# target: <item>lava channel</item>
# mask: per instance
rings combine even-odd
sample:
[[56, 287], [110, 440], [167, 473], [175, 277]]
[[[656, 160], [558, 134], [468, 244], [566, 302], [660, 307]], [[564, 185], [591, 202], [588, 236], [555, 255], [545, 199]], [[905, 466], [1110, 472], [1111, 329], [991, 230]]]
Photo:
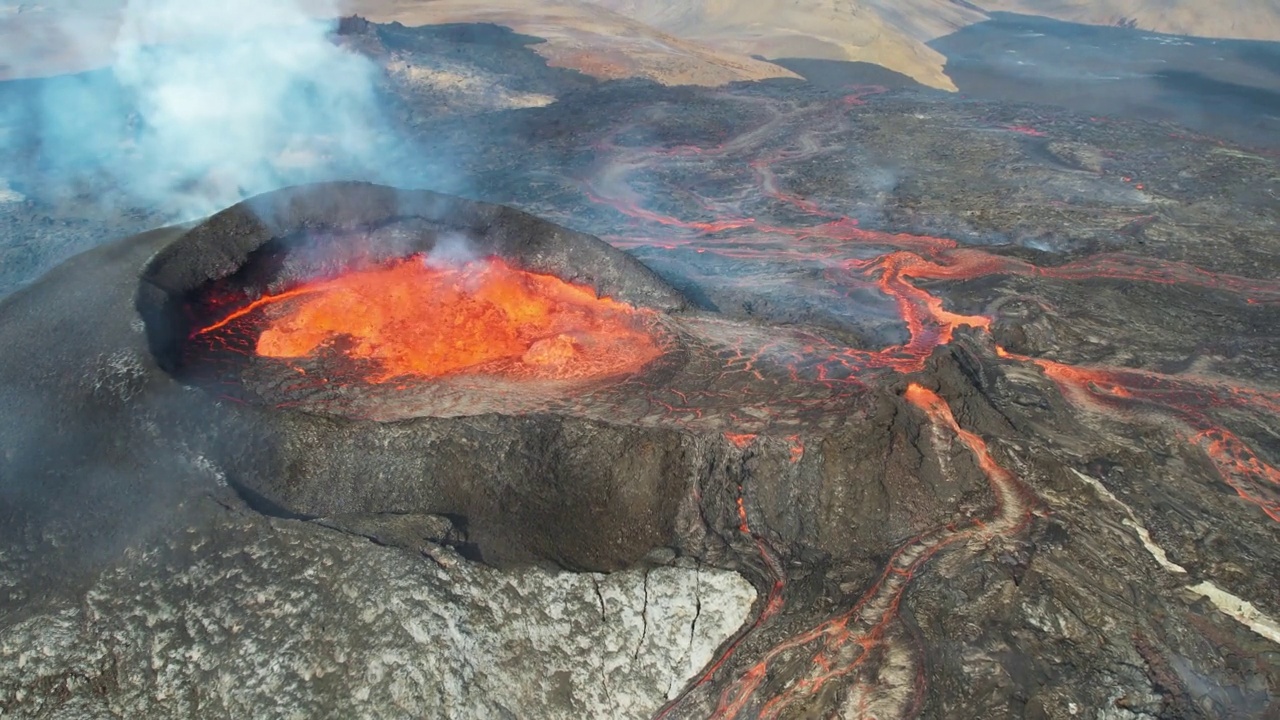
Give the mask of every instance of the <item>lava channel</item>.
[[[988, 479], [996, 504], [987, 519], [974, 518], [966, 523], [950, 523], [910, 539], [895, 551], [877, 580], [849, 610], [777, 643], [724, 688], [711, 717], [727, 720], [744, 716], [775, 718], [797, 703], [802, 704], [841, 685], [848, 688], [840, 712], [846, 717], [870, 718], [915, 715], [923, 698], [923, 674], [919, 659], [914, 656], [902, 629], [895, 627], [899, 609], [910, 583], [929, 560], [946, 548], [968, 544], [978, 547], [1000, 537], [1017, 534], [1026, 527], [1038, 502], [1034, 492], [1016, 475], [996, 462], [983, 438], [959, 426], [945, 400], [920, 384], [910, 383], [903, 397], [926, 415], [933, 427], [950, 432], [968, 449]], [[775, 585], [765, 608], [749, 630], [753, 631], [781, 610], [782, 575], [766, 544], [759, 545], [767, 567], [774, 571]], [[735, 641], [692, 687], [705, 684], [726, 661], [737, 645]], [[759, 540], [748, 526], [746, 509], [739, 498], [740, 531]], [[664, 717], [678, 709], [688, 696], [688, 690], [659, 716]]]
[[257, 337], [251, 342], [253, 355], [286, 361], [329, 357], [335, 349], [352, 367], [327, 368], [335, 375], [377, 384], [407, 379], [427, 380], [461, 374], [490, 375], [523, 380], [577, 380], [613, 377], [633, 373], [662, 354], [661, 346], [649, 329], [652, 312], [598, 295], [589, 287], [568, 283], [554, 276], [523, 271], [496, 257], [455, 265], [434, 265], [422, 256], [412, 256], [376, 268], [351, 270], [337, 276], [305, 282], [282, 292], [266, 294], [193, 333], [192, 339], [209, 348], [245, 347], [244, 337]]
[[1267, 463], [1239, 437], [1211, 419], [1207, 410], [1234, 408], [1273, 414], [1280, 410], [1280, 394], [1220, 379], [1189, 376], [1172, 376], [1136, 369], [1078, 367], [1042, 358], [1034, 358], [1009, 352], [997, 345], [996, 354], [1002, 358], [1034, 363], [1058, 386], [1066, 399], [1085, 409], [1114, 413], [1149, 406], [1162, 411], [1183, 425], [1182, 438], [1203, 451], [1224, 482], [1244, 500], [1255, 505], [1273, 520], [1280, 521], [1280, 469]]

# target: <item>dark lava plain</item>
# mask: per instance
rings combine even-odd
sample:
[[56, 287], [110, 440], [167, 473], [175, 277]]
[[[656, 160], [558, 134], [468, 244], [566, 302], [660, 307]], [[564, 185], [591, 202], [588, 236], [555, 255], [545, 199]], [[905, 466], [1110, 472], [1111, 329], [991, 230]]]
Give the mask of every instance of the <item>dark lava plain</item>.
[[[357, 27], [346, 41], [373, 55], [456, 66], [493, 43], [508, 55], [498, 72], [558, 97], [545, 108], [449, 112], [430, 88], [387, 83], [395, 120], [415, 152], [395, 156], [396, 184], [436, 187], [528, 212], [626, 250], [691, 301], [671, 313], [696, 357], [673, 386], [638, 387], [626, 405], [520, 417], [486, 414], [457, 431], [430, 417], [417, 426], [481, 438], [508, 432], [525, 466], [492, 471], [555, 480], [637, 469], [654, 496], [674, 492], [669, 517], [646, 522], [677, 555], [745, 573], [760, 591], [755, 616], [659, 715], [663, 717], [1272, 718], [1280, 706], [1280, 265], [1280, 163], [1273, 155], [1161, 123], [867, 86], [828, 90], [790, 80], [699, 90], [625, 81], [597, 84], [546, 65], [503, 32]], [[189, 445], [170, 419], [211, 399], [154, 370], [155, 358], [110, 352], [142, 336], [133, 298], [145, 262], [184, 228], [174, 228], [82, 254], [0, 303], [0, 396], [9, 410], [0, 428], [7, 493], [3, 522], [11, 582], [0, 590], [0, 622], [14, 622], [55, 597], [75, 597], [81, 581], [172, 528], [246, 512], [223, 486], [234, 448]], [[31, 252], [30, 275], [91, 227], [125, 236], [149, 227], [146, 216], [34, 190], [20, 207], [4, 206], [3, 246]], [[297, 413], [260, 438], [302, 485], [352, 477], [356, 447], [325, 444], [350, 430]], [[618, 557], [553, 552], [589, 535], [622, 542], [583, 513], [580, 526], [531, 551], [536, 559], [607, 570]], [[309, 515], [242, 492], [256, 509], [307, 519]], [[111, 692], [98, 673], [65, 692]], [[90, 425], [113, 432], [89, 450], [78, 443]], [[429, 159], [448, 155], [454, 175], [432, 178]], [[441, 474], [471, 460], [459, 449]], [[541, 509], [557, 510], [554, 481]], [[520, 525], [519, 505], [500, 506]]]
[[1276, 149], [1280, 142], [1280, 43], [1191, 37], [1150, 32], [1126, 27], [1091, 26], [1011, 13], [994, 13], [989, 21], [977, 23], [928, 43], [948, 58], [944, 69], [963, 95], [1007, 102], [1036, 102], [1069, 108], [1077, 112], [1174, 122], [1233, 142]]

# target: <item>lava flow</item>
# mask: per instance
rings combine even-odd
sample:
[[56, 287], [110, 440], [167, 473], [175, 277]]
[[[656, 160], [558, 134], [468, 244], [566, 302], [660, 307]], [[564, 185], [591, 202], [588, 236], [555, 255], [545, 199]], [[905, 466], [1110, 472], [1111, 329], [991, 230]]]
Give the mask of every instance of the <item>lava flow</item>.
[[634, 372], [661, 354], [661, 347], [645, 326], [647, 312], [611, 299], [598, 297], [591, 288], [568, 283], [556, 277], [516, 269], [498, 257], [457, 265], [436, 265], [417, 255], [376, 268], [352, 270], [334, 277], [310, 281], [276, 294], [267, 294], [194, 333], [211, 344], [232, 347], [237, 343], [220, 340], [218, 335], [257, 332], [254, 352], [261, 357], [284, 359], [315, 358], [334, 348], [356, 363], [373, 363], [361, 379], [380, 384], [398, 378], [432, 379], [464, 372], [509, 376], [525, 379], [560, 380], [606, 377]]
[[1018, 355], [997, 347], [997, 354], [1002, 358], [1033, 362], [1060, 387], [1065, 397], [1086, 408], [1115, 412], [1149, 407], [1160, 413], [1172, 416], [1184, 426], [1184, 439], [1202, 450], [1216, 469], [1221, 479], [1243, 499], [1256, 505], [1273, 520], [1280, 521], [1280, 469], [1266, 463], [1241, 439], [1209, 418], [1204, 411], [1215, 408], [1253, 408], [1272, 414], [1280, 411], [1280, 394], [1214, 379], [1191, 376], [1170, 376], [1158, 373], [1120, 368], [1093, 368], [1072, 366], [1045, 359]]
[[[912, 382], [903, 397], [926, 414], [933, 426], [952, 432], [970, 452], [988, 479], [996, 503], [992, 515], [985, 521], [975, 518], [966, 524], [947, 524], [906, 541], [893, 555], [877, 580], [850, 609], [777, 644], [726, 686], [712, 717], [729, 719], [746, 714], [766, 718], [778, 717], [787, 707], [819, 695], [838, 684], [849, 689], [841, 709], [844, 716], [864, 718], [907, 714], [922, 701], [920, 666], [894, 622], [908, 586], [924, 564], [943, 549], [970, 540], [981, 543], [1020, 531], [1030, 519], [1035, 496], [1019, 478], [996, 462], [983, 439], [959, 426], [946, 402], [932, 391]], [[765, 611], [756, 619], [753, 630], [779, 611], [775, 587]], [[741, 533], [752, 535], [740, 498]], [[704, 683], [726, 659], [722, 656], [697, 683]], [[776, 677], [773, 670], [784, 665], [800, 672]], [[770, 556], [765, 545], [759, 549], [767, 562]], [[662, 714], [667, 714], [679, 705], [679, 700]]]
[[[708, 666], [693, 684], [695, 688], [706, 684], [734, 654], [739, 644], [771, 620], [784, 609], [784, 592], [787, 586], [786, 573], [777, 555], [765, 538], [752, 530], [744, 498], [743, 486], [737, 486], [736, 509], [739, 533], [753, 542], [764, 569], [772, 582], [763, 604], [754, 621], [723, 649], [715, 661]], [[655, 720], [663, 720], [679, 709], [682, 703], [688, 696], [687, 692], [672, 700], [657, 716]], [[726, 438], [740, 449], [746, 449], [756, 436], [746, 435]]]
[[[725, 369], [749, 372], [762, 381], [772, 361], [793, 381], [812, 381], [830, 389], [875, 383], [877, 377], [920, 372], [938, 347], [949, 344], [960, 327], [989, 331], [996, 318], [950, 306], [926, 281], [964, 281], [993, 276], [1043, 278], [1058, 281], [1191, 286], [1233, 296], [1250, 305], [1280, 304], [1280, 281], [1209, 272], [1180, 261], [1106, 252], [1046, 267], [1015, 256], [964, 246], [949, 238], [862, 228], [854, 212], [878, 216], [876, 166], [855, 169], [849, 184], [861, 190], [862, 201], [823, 200], [787, 186], [778, 169], [786, 165], [802, 166], [791, 174], [804, 180], [810, 162], [835, 155], [847, 166], [857, 102], [787, 104], [752, 95], [728, 93], [752, 120], [714, 145], [639, 146], [626, 139], [665, 122], [662, 109], [652, 109], [598, 141], [599, 162], [591, 176], [578, 179], [585, 197], [618, 213], [601, 235], [619, 246], [659, 257], [670, 251], [673, 264], [683, 257], [719, 256], [721, 265], [698, 259], [697, 271], [729, 287], [735, 282], [820, 292], [833, 299], [834, 315], [896, 311], [906, 336], [878, 349], [853, 347], [817, 336], [790, 349], [780, 330], [760, 339], [742, 328], [725, 358]], [[799, 715], [821, 708], [856, 718], [917, 714], [922, 700], [922, 665], [903, 626], [894, 620], [906, 589], [923, 565], [943, 548], [1017, 532], [1025, 524], [1035, 501], [1030, 489], [993, 459], [983, 439], [960, 427], [943, 400], [914, 382], [904, 395], [941, 432], [949, 432], [968, 448], [989, 480], [996, 502], [993, 518], [946, 526], [907, 541], [891, 558], [877, 580], [849, 610], [776, 643], [760, 655], [728, 662], [748, 646], [747, 637], [768, 632], [777, 616], [786, 616], [773, 554], [747, 520], [743, 496], [739, 495], [740, 534], [756, 540], [771, 588], [768, 602], [755, 620], [662, 715], [693, 711], [692, 696], [713, 686], [724, 689], [712, 715], [719, 717]], [[1210, 420], [1206, 412], [1216, 405], [1275, 414], [1280, 396], [1234, 383], [1134, 371], [1080, 369], [1035, 359], [1072, 400], [1112, 411], [1142, 405], [1182, 420], [1186, 440], [1204, 451], [1230, 486], [1273, 518], [1280, 519], [1280, 474], [1236, 436]], [[726, 440], [741, 448], [754, 443], [757, 433], [776, 431], [766, 421], [729, 414], [735, 424], [724, 430]], [[666, 408], [673, 418], [701, 411], [681, 397]], [[1050, 133], [1021, 123], [1004, 128], [1038, 138]], [[688, 210], [686, 214], [666, 214], [659, 208], [674, 203]], [[732, 400], [744, 408], [746, 394]], [[815, 274], [828, 285], [812, 285]]]

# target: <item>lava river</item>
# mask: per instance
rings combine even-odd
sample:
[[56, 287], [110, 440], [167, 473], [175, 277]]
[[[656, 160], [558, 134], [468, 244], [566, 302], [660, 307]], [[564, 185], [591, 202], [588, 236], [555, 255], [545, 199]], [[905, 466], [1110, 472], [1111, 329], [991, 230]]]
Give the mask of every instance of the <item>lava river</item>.
[[[777, 107], [758, 97], [734, 98], [760, 107], [763, 121], [714, 146], [642, 147], [617, 140], [634, 128], [622, 127], [595, 143], [599, 159], [594, 174], [580, 181], [586, 197], [631, 219], [629, 226], [605, 238], [622, 247], [715, 254], [733, 262], [811, 263], [823, 267], [825, 280], [842, 293], [875, 291], [892, 303], [908, 334], [907, 341], [876, 350], [815, 344], [798, 363], [813, 371], [804, 376], [829, 385], [866, 383], [877, 377], [919, 373], [935, 349], [951, 342], [959, 327], [988, 331], [997, 318], [948, 309], [947, 299], [928, 290], [921, 281], [959, 281], [992, 276], [1042, 277], [1068, 282], [1109, 280], [1202, 287], [1235, 294], [1246, 304], [1280, 304], [1280, 282], [1212, 273], [1184, 263], [1113, 253], [1099, 254], [1050, 268], [964, 246], [947, 238], [866, 229], [857, 220], [785, 189], [776, 168], [833, 150], [825, 135], [879, 88], [861, 88], [823, 110]], [[839, 698], [841, 715], [855, 719], [917, 716], [925, 693], [922, 661], [897, 619], [897, 610], [919, 570], [944, 549], [977, 548], [1025, 528], [1039, 503], [1032, 489], [994, 459], [986, 440], [960, 426], [944, 399], [919, 384], [910, 382], [903, 398], [925, 415], [932, 426], [957, 438], [972, 454], [989, 480], [996, 503], [987, 516], [941, 527], [903, 542], [865, 593], [848, 609], [734, 664], [729, 661], [749, 636], [769, 626], [786, 608], [787, 576], [774, 551], [748, 520], [754, 512], [739, 495], [740, 532], [758, 549], [770, 586], [756, 619], [698, 679], [664, 709], [662, 717], [694, 717], [704, 705], [692, 699], [710, 687], [722, 688], [711, 715], [716, 718], [775, 717], [800, 708], [826, 707]], [[1232, 406], [1273, 414], [1280, 406], [1280, 395], [1232, 381], [1107, 368], [1081, 368], [1005, 352], [991, 343], [991, 353], [1011, 362], [1033, 363], [1083, 410], [1125, 413], [1140, 404], [1144, 411], [1174, 418], [1185, 427], [1184, 439], [1204, 451], [1229, 485], [1273, 520], [1280, 520], [1280, 472], [1211, 416], [1211, 409]], [[725, 197], [699, 194], [687, 180], [668, 189], [682, 207], [701, 208], [695, 217], [678, 217], [653, 209], [653, 178], [667, 172], [682, 178], [718, 170], [717, 162], [749, 168], [751, 179]], [[765, 221], [738, 208], [772, 202], [769, 214], [796, 222]], [[757, 433], [731, 427], [724, 435], [744, 449], [757, 439]], [[764, 140], [782, 135], [790, 139], [780, 150]], [[1018, 126], [1003, 131], [1043, 135], [1039, 130]], [[751, 366], [751, 351], [743, 349], [740, 364]], [[644, 175], [643, 191], [632, 179]]]

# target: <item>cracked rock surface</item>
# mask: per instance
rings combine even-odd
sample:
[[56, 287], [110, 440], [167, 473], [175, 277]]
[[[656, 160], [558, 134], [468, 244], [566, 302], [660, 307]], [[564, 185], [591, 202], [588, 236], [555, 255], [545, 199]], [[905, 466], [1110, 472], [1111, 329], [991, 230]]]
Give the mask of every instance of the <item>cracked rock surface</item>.
[[229, 511], [206, 499], [196, 501], [195, 523], [129, 552], [126, 561], [103, 574], [81, 598], [63, 600], [4, 628], [0, 638], [0, 715], [16, 717], [99, 718], [104, 717], [520, 717], [537, 707], [539, 717], [648, 717], [675, 694], [743, 622], [756, 596], [753, 587], [736, 573], [695, 567], [642, 567], [610, 575], [578, 574], [534, 568], [505, 572], [470, 563], [446, 548], [432, 547], [429, 558], [314, 524]]

